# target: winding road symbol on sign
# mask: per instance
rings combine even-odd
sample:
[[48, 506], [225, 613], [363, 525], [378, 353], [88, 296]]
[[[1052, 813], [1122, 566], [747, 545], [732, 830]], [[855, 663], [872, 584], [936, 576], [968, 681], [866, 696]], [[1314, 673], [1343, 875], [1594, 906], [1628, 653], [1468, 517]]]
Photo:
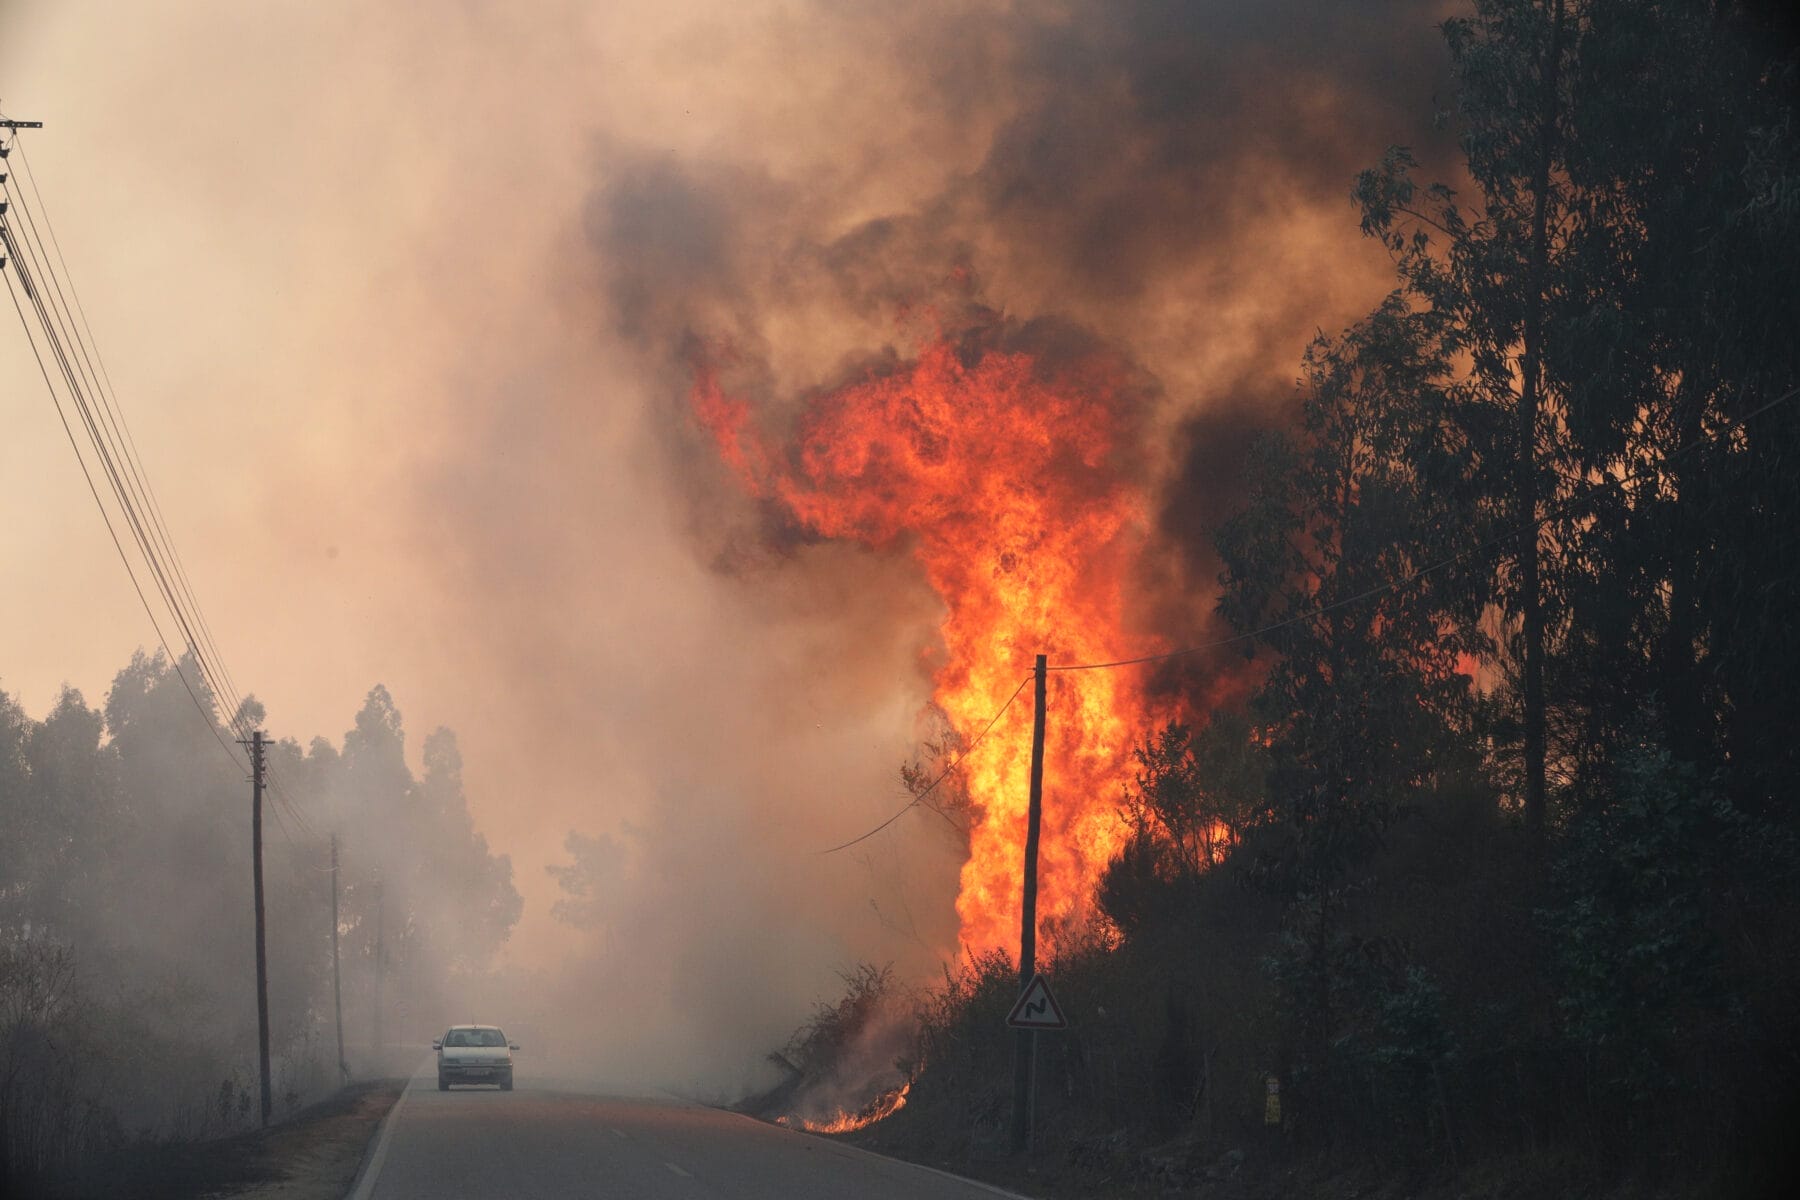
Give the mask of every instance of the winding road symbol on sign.
[[1067, 1020], [1052, 994], [1044, 975], [1035, 974], [1013, 1007], [1006, 1020], [1008, 1026], [1026, 1029], [1062, 1029], [1067, 1027]]

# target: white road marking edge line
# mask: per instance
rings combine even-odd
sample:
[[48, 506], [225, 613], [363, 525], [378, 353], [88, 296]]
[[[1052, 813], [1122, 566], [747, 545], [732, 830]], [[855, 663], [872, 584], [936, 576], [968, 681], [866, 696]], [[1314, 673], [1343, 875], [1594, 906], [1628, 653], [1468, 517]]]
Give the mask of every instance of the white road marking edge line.
[[421, 1078], [422, 1066], [407, 1082], [393, 1105], [383, 1119], [375, 1138], [374, 1149], [365, 1161], [355, 1183], [346, 1200], [369, 1200], [380, 1173], [399, 1113], [414, 1085]]

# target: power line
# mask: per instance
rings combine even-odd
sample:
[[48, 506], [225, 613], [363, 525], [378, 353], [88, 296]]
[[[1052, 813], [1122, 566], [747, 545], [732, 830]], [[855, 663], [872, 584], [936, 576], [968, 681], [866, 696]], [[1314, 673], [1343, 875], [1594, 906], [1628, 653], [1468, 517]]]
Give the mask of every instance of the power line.
[[[21, 280], [52, 350], [101, 467], [161, 596], [197, 660], [203, 679], [213, 671], [181, 605], [136, 496], [116, 437], [107, 437], [110, 414], [89, 395], [93, 378], [91, 360], [74, 327], [60, 280], [52, 269], [32, 212], [21, 196], [11, 197], [26, 220], [22, 228], [10, 222], [8, 240]], [[49, 290], [32, 284], [34, 277], [40, 281], [48, 278]], [[216, 698], [221, 689], [212, 687]]]
[[25, 178], [41, 213], [63, 277], [67, 279], [71, 296], [104, 387], [97, 389], [103, 400], [109, 399], [116, 422], [116, 431], [122, 429], [128, 451], [127, 459], [139, 484], [139, 491], [148, 501], [153, 526], [173, 565], [176, 579], [198, 621], [201, 634], [217, 665], [230, 695], [234, 714], [241, 712], [243, 700], [218, 649], [208, 621], [197, 600], [183, 562], [171, 538], [157, 497], [142, 472], [141, 457], [87, 316], [74, 280], [60, 246], [51, 215], [41, 196], [24, 141], [20, 138], [16, 143]]
[[[108, 419], [104, 410], [96, 417], [94, 400], [84, 393], [79, 361], [66, 342], [74, 340], [83, 360], [88, 352], [75, 335], [67, 301], [53, 275], [41, 236], [32, 244], [36, 229], [28, 209], [20, 205], [28, 225], [24, 231], [0, 221], [0, 243], [12, 253], [21, 288], [31, 304], [101, 466], [166, 604], [188, 639], [188, 648], [205, 683], [226, 675], [214, 647], [211, 661], [193, 633], [198, 617], [189, 618], [147, 531], [142, 509], [133, 504], [133, 490], [119, 466], [123, 461], [140, 482], [135, 497], [139, 506], [151, 495], [141, 469], [125, 452], [114, 424], [110, 447], [102, 431]], [[220, 700], [232, 705], [233, 716], [225, 722], [236, 732], [243, 723], [244, 700], [217, 686], [209, 688], [215, 706], [204, 704], [171, 647], [131, 563], [80, 448], [10, 278], [8, 289], [66, 434], [119, 555], [164, 652], [212, 734], [235, 766], [243, 766], [220, 733], [216, 706]], [[293, 844], [289, 821], [311, 835], [311, 824], [283, 787], [271, 809], [284, 839]], [[49, 274], [58, 299], [63, 299], [63, 311], [58, 314], [46, 291], [33, 283], [32, 265], [38, 266], [38, 277]], [[165, 528], [157, 539], [167, 552], [173, 549]], [[94, 381], [92, 363], [87, 361], [86, 381], [91, 387]]]
[[824, 855], [844, 850], [880, 833], [913, 808], [923, 803], [928, 795], [965, 761], [979, 743], [983, 740], [1013, 703], [1025, 685], [1034, 677], [1028, 674], [1022, 678], [1014, 690], [981, 730], [964, 748], [954, 761], [925, 788], [914, 794], [911, 801], [878, 825], [857, 837], [817, 853]]
[[[87, 319], [21, 139], [17, 143], [21, 163], [63, 273], [54, 270], [33, 210], [21, 194], [16, 200], [24, 217], [41, 278], [48, 277], [55, 294], [49, 309], [58, 317], [64, 340], [75, 345], [76, 365], [98, 414], [93, 431], [106, 435], [95, 442], [104, 458], [119, 502], [139, 534], [140, 545], [165, 597], [217, 698], [230, 709], [226, 724], [241, 735], [243, 701], [232, 683], [183, 570], [126, 423], [97, 347], [90, 347], [93, 337]], [[184, 594], [192, 619], [181, 607]], [[75, 312], [81, 315], [81, 327], [76, 327]]]
[[29, 285], [33, 277], [42, 282], [47, 276], [50, 290], [28, 286], [27, 291], [61, 366], [66, 383], [118, 503], [151, 570], [163, 598], [193, 648], [195, 639], [176, 600], [134, 497], [131, 481], [121, 473], [122, 459], [105, 427], [109, 415], [88, 396], [92, 378], [84, 343], [70, 335], [66, 304], [59, 279], [48, 267], [48, 259], [30, 209], [19, 197], [13, 199], [26, 220], [23, 239], [15, 236], [10, 239], [21, 278]]
[[[60, 420], [117, 552], [164, 651], [169, 658], [195, 707], [205, 719], [208, 728], [234, 766], [244, 766], [220, 734], [212, 715], [201, 703], [179, 662], [169, 649], [167, 639], [163, 633], [102, 501], [99, 492], [75, 439], [72, 428], [57, 396], [47, 367], [30, 332], [29, 326], [10, 275], [7, 287], [47, 387], [50, 392]], [[11, 238], [0, 224], [0, 239], [10, 245]]]
[[[111, 436], [95, 441], [124, 514], [132, 521], [140, 549], [155, 575], [164, 599], [187, 638], [188, 647], [221, 710], [221, 719], [240, 739], [248, 727], [244, 695], [238, 690], [195, 592], [141, 460], [136, 444], [66, 261], [22, 141], [15, 144], [49, 242], [48, 250], [31, 207], [18, 198], [41, 277], [48, 275], [62, 310], [49, 306], [66, 341], [74, 343], [79, 355], [74, 361], [99, 414], [99, 420], [83, 420], [92, 434], [104, 431]], [[277, 819], [286, 835], [279, 809], [285, 807], [289, 819], [307, 833], [316, 836], [302, 810], [273, 773], [270, 779]], [[80, 408], [84, 391], [78, 384], [73, 393]], [[63, 275], [59, 277], [50, 262], [51, 249]]]
[[[1172, 651], [1104, 662], [1047, 666], [1048, 671], [1070, 672], [1108, 669], [1165, 661], [1260, 638], [1398, 588], [1517, 537], [1510, 532], [1493, 536], [1467, 550], [1349, 596], [1250, 631]], [[1535, 530], [1567, 514], [1570, 509], [1603, 491], [1642, 479], [1702, 445], [1713, 443], [1743, 428], [1749, 422], [1800, 395], [1800, 387], [1795, 387], [1751, 411], [1734, 423], [1676, 449], [1655, 465], [1595, 484], [1585, 494], [1568, 499], [1531, 524]], [[1027, 675], [961, 755], [906, 805], [878, 825], [857, 837], [818, 853], [827, 855], [854, 846], [887, 828], [915, 806], [957, 769], [1009, 708], [1031, 676]]]
[[[171, 647], [121, 539], [76, 438], [42, 351], [9, 278], [9, 291], [60, 420], [111, 537], [161, 645], [195, 705], [234, 764], [242, 765], [219, 734], [219, 723], [240, 734], [245, 726], [245, 700], [228, 670], [172, 538], [104, 362], [94, 342], [93, 333], [21, 140], [14, 136], [6, 150], [16, 149], [43, 225], [19, 188], [0, 190], [17, 207], [25, 223], [0, 221], [0, 238], [11, 253], [21, 288], [32, 310], [114, 498], [164, 604], [181, 633], [213, 703], [204, 704]], [[310, 833], [310, 822], [279, 783], [275, 813], [285, 837], [288, 828], [279, 811], [284, 806], [294, 823]]]
[[284, 809], [305, 836], [317, 838], [319, 833], [298, 803], [294, 801], [291, 795], [274, 771], [273, 766], [267, 766], [266, 776], [270, 789], [270, 793], [275, 802], [274, 809], [278, 811]]

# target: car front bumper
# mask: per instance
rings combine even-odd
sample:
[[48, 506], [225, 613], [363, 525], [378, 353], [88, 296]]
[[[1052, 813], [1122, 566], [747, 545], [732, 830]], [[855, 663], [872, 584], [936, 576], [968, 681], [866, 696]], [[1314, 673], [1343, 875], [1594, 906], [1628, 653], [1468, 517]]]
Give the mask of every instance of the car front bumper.
[[512, 1066], [508, 1064], [498, 1064], [471, 1066], [439, 1064], [438, 1071], [440, 1080], [452, 1083], [499, 1083], [512, 1077]]

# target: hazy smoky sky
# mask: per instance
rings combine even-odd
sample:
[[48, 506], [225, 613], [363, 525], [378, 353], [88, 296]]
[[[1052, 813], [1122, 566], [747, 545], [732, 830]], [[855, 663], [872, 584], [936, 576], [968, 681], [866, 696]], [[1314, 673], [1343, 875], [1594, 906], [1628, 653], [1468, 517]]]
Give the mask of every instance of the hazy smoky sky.
[[[1162, 579], [1205, 609], [1205, 528], [1227, 506], [1247, 428], [1280, 417], [1305, 341], [1364, 312], [1389, 285], [1385, 258], [1357, 238], [1350, 177], [1394, 141], [1442, 155], [1428, 122], [1445, 88], [1440, 2], [725, 3], [158, 4], [0, 2], [0, 97], [10, 115], [46, 121], [26, 145], [99, 343], [226, 661], [280, 735], [341, 737], [369, 685], [386, 683], [407, 719], [411, 752], [440, 723], [458, 730], [477, 824], [512, 861], [526, 906], [513, 961], [539, 969], [579, 959], [616, 1007], [643, 1004], [664, 1032], [703, 1026], [720, 1048], [778, 1032], [858, 956], [920, 967], [953, 947], [957, 844], [944, 828], [909, 819], [850, 855], [814, 854], [890, 813], [930, 688], [920, 665], [940, 610], [909, 562], [818, 544], [767, 570], [719, 572], [720, 531], [737, 527], [742, 502], [685, 421], [685, 372], [696, 345], [729, 346], [758, 399], [777, 403], [896, 348], [928, 320], [978, 308], [1022, 323], [1045, 317], [1119, 349], [1148, 379], [1152, 510], [1181, 547]], [[94, 699], [150, 633], [91, 505], [17, 327], [0, 334], [0, 683], [37, 714], [66, 680]], [[549, 915], [569, 831], [615, 840], [612, 934], [572, 930]]]

